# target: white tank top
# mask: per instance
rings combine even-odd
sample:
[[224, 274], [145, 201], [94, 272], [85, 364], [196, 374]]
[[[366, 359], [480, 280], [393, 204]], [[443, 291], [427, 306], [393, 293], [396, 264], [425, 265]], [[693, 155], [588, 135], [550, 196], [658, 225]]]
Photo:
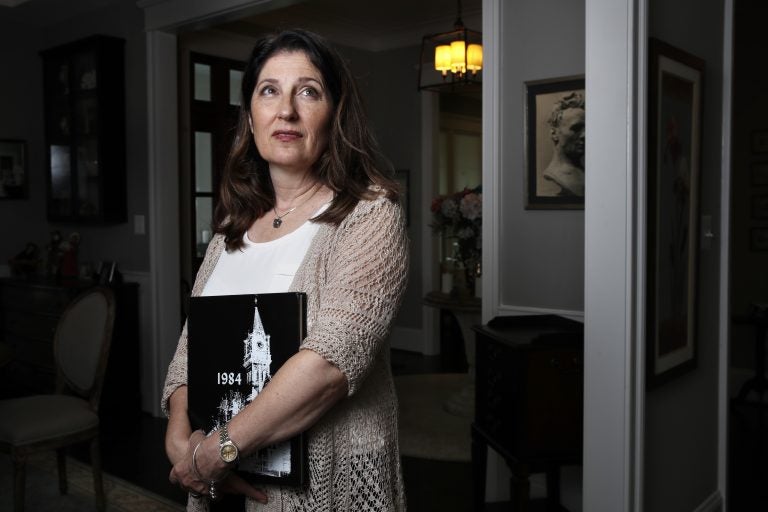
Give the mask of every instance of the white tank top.
[[[246, 232], [243, 237], [245, 247], [231, 252], [224, 250], [220, 256], [202, 292], [202, 296], [286, 292], [314, 237], [320, 227], [319, 223], [307, 221], [296, 230], [273, 241], [258, 243], [250, 241]], [[324, 205], [313, 217], [322, 212], [328, 205]]]

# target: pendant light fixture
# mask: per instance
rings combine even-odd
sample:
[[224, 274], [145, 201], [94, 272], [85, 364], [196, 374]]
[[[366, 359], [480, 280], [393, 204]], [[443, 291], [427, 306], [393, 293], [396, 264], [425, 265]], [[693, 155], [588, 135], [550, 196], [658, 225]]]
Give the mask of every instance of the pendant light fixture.
[[468, 29], [463, 25], [461, 0], [457, 0], [457, 17], [452, 31], [424, 36], [422, 41], [418, 90], [424, 90], [462, 92], [477, 89], [481, 82], [481, 72], [483, 64], [482, 33]]

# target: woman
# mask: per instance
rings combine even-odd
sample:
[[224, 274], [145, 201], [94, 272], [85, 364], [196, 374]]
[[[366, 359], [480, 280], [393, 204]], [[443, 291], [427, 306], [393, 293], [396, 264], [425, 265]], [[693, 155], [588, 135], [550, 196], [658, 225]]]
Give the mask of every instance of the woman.
[[369, 511], [405, 510], [397, 440], [397, 410], [386, 339], [407, 282], [407, 241], [396, 194], [397, 184], [377, 167], [375, 145], [365, 121], [360, 97], [346, 63], [315, 34], [297, 30], [283, 32], [256, 43], [242, 81], [243, 102], [236, 137], [223, 175], [219, 203], [214, 216], [214, 235], [192, 292], [199, 295], [303, 291], [308, 297], [308, 333], [298, 353], [286, 362], [259, 395], [227, 424], [226, 433], [242, 457], [304, 431], [308, 432], [309, 484], [306, 488], [252, 487], [231, 471], [235, 466], [220, 457], [223, 436], [191, 432], [187, 409], [185, 328], [168, 372], [162, 404], [169, 417], [165, 448], [173, 465], [170, 479], [191, 494], [188, 510], [206, 510], [211, 495], [226, 492], [246, 495], [246, 510]]

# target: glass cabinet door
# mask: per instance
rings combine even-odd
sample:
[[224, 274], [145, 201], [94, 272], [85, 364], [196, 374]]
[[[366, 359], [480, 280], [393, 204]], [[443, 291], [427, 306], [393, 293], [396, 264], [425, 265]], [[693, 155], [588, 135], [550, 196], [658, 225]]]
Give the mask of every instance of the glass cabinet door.
[[125, 222], [125, 138], [123, 40], [104, 36], [95, 36], [42, 52], [45, 74], [46, 135], [49, 161], [48, 178], [48, 220], [94, 222]]

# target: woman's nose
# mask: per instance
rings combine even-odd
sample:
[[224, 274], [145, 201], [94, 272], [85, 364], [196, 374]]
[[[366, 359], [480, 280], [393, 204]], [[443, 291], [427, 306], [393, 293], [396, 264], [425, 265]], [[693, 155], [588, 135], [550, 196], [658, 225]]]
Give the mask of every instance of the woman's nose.
[[294, 105], [292, 97], [286, 95], [280, 105], [278, 113], [278, 118], [285, 120], [292, 120], [296, 118], [297, 112]]

